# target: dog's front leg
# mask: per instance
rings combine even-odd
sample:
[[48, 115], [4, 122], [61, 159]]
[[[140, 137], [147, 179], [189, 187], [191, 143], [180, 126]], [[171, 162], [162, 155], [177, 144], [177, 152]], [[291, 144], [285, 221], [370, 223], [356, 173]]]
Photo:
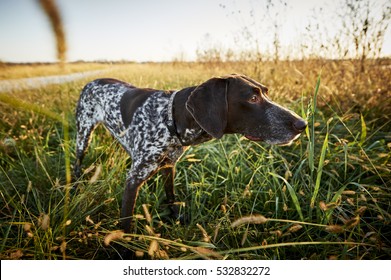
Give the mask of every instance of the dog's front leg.
[[174, 183], [175, 170], [173, 166], [168, 166], [160, 170], [162, 171], [163, 178], [165, 191], [166, 195], [167, 203], [172, 204], [175, 202], [175, 198]]
[[174, 218], [177, 219], [179, 216], [179, 209], [178, 205], [175, 204], [175, 197], [174, 184], [175, 170], [173, 166], [167, 166], [161, 170], [164, 179], [164, 185], [166, 196], [166, 200], [168, 204]]
[[187, 223], [187, 220], [184, 215], [180, 215], [180, 206], [176, 201], [174, 188], [174, 184], [175, 170], [174, 166], [167, 166], [161, 170], [164, 180], [164, 185], [168, 206], [172, 213], [173, 218], [177, 219], [178, 220], [183, 224]]

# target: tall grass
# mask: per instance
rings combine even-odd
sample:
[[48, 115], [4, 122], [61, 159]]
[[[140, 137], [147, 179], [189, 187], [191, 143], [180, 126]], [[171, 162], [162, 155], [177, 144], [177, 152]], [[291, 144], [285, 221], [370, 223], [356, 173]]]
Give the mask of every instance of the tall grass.
[[232, 135], [189, 148], [177, 165], [176, 187], [178, 198], [183, 203], [181, 209], [189, 218], [189, 224], [183, 225], [171, 220], [164, 198], [163, 179], [160, 174], [148, 180], [140, 192], [136, 207], [136, 220], [134, 234], [124, 234], [118, 231], [119, 211], [125, 176], [130, 160], [117, 142], [101, 126], [96, 130], [84, 163], [84, 174], [78, 182], [78, 190], [73, 193], [69, 179], [70, 162], [73, 158], [75, 129], [73, 111], [79, 92], [87, 80], [33, 90], [0, 94], [0, 105], [3, 115], [0, 125], [0, 192], [2, 201], [0, 211], [0, 257], [15, 259], [96, 259], [118, 258], [122, 246], [131, 249], [137, 258], [170, 259], [379, 259], [390, 258], [390, 140], [390, 122], [384, 112], [383, 96], [370, 100], [377, 105], [357, 107], [357, 101], [367, 98], [367, 89], [374, 93], [387, 87], [384, 81], [367, 78], [386, 75], [387, 68], [380, 68], [366, 77], [356, 77], [356, 83], [361, 85], [344, 92], [347, 85], [355, 83], [347, 78], [345, 82], [334, 77], [335, 69], [349, 75], [346, 64], [310, 64], [306, 66], [300, 62], [287, 64], [280, 68], [264, 65], [263, 72], [252, 74], [249, 64], [222, 64], [212, 67], [201, 64], [138, 64], [115, 66], [106, 76], [128, 80], [139, 86], [162, 88], [180, 88], [198, 83], [214, 75], [236, 72], [244, 73], [267, 84], [271, 90], [271, 97], [296, 111], [309, 120], [308, 130], [290, 147], [271, 146], [249, 141], [238, 135]]

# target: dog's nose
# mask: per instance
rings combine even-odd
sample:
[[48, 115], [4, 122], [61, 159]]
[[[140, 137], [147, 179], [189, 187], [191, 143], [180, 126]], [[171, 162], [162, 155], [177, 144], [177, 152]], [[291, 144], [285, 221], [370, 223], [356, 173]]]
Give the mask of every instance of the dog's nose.
[[299, 132], [301, 132], [307, 127], [307, 123], [306, 121], [302, 119], [299, 119], [295, 121], [293, 125], [295, 129]]

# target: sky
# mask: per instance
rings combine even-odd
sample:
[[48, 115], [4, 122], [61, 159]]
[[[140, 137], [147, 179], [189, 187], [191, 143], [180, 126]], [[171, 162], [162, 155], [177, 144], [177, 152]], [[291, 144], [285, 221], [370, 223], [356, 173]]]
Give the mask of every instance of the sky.
[[[67, 44], [67, 61], [83, 60], [88, 61], [99, 60], [164, 61], [180, 58], [187, 60], [196, 59], [196, 50], [209, 45], [225, 48], [237, 48], [241, 46], [240, 40], [244, 25], [251, 25], [259, 14], [251, 18], [248, 11], [261, 0], [57, 0], [65, 29]], [[56, 45], [49, 22], [36, 0], [0, 0], [0, 61], [13, 62], [56, 62]], [[278, 20], [284, 24], [279, 32], [282, 45], [295, 43], [301, 35], [315, 5], [329, 7], [336, 4], [337, 0], [320, 0], [316, 1], [306, 0], [290, 0], [282, 18]], [[269, 26], [257, 26], [257, 34], [270, 43], [273, 39]], [[382, 55], [391, 55], [391, 41], [390, 30], [388, 30]]]

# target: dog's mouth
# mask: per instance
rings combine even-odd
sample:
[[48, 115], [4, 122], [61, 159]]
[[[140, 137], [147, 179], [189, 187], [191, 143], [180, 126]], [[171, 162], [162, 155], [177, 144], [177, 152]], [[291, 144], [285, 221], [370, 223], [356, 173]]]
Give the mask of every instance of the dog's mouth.
[[250, 135], [243, 135], [249, 140], [259, 142], [259, 141], [263, 141], [268, 144], [271, 144], [281, 146], [287, 146], [291, 145], [294, 141], [300, 137], [300, 133], [289, 139], [279, 140], [273, 140], [265, 139], [258, 137]]
[[296, 135], [291, 139], [289, 140], [284, 142], [276, 143], [275, 144], [279, 146], [288, 146], [290, 145], [296, 140], [300, 137], [300, 133]]

